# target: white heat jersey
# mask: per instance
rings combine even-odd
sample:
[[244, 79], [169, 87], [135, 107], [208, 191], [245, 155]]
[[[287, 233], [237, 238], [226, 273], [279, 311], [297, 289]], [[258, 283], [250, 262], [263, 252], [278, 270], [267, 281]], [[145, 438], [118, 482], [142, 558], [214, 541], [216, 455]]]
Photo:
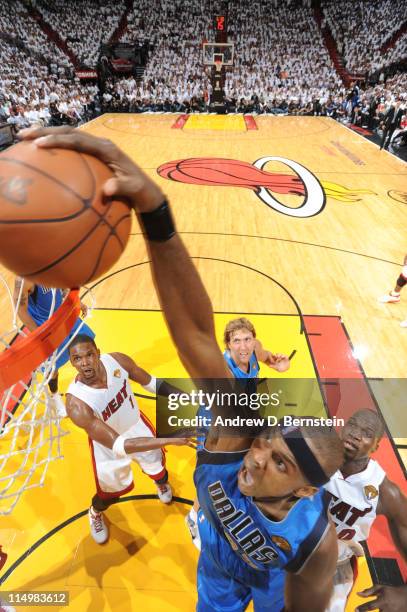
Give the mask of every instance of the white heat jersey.
[[363, 549], [359, 543], [367, 539], [373, 522], [376, 516], [377, 505], [379, 500], [379, 488], [385, 477], [385, 472], [376, 461], [370, 459], [366, 469], [359, 473], [351, 475], [345, 479], [339, 470], [332, 476], [329, 482], [325, 485], [325, 489], [331, 494], [332, 498], [329, 503], [329, 511], [335, 525], [338, 538], [339, 550], [338, 561], [340, 562], [354, 555], [360, 556], [364, 554]]
[[129, 431], [138, 422], [140, 417], [140, 413], [138, 405], [129, 384], [129, 376], [127, 371], [109, 354], [103, 354], [100, 358], [105, 368], [107, 376], [107, 388], [94, 388], [79, 381], [75, 381], [70, 384], [67, 393], [71, 394], [84, 402], [92, 409], [96, 416], [109, 425], [113, 430], [122, 435]]

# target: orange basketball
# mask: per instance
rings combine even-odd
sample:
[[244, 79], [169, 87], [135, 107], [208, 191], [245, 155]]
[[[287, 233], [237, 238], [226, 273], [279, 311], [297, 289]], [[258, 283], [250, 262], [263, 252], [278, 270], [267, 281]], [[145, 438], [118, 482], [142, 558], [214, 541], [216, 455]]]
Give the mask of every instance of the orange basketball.
[[112, 175], [111, 170], [96, 158], [70, 150], [37, 148], [32, 142], [21, 142], [0, 154], [0, 262], [14, 273], [31, 281], [51, 287], [78, 287], [89, 283], [103, 274], [117, 261], [127, 244], [131, 227], [131, 211], [123, 201], [103, 200], [101, 187]]

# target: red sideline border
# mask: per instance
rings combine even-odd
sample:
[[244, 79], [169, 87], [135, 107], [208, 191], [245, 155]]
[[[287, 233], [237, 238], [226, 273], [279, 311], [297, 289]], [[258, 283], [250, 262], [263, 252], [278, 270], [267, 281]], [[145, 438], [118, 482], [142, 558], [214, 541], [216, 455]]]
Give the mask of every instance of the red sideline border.
[[183, 129], [184, 126], [189, 118], [189, 115], [183, 114], [178, 117], [175, 122], [171, 127], [171, 129]]
[[373, 134], [373, 132], [372, 131], [353, 124], [351, 124], [350, 127], [351, 129], [360, 134], [364, 136], [372, 136]]
[[248, 130], [258, 130], [258, 127], [254, 117], [250, 115], [245, 115], [243, 116], [245, 123], [247, 131]]
[[[325, 400], [327, 412], [332, 416], [337, 415], [340, 399], [334, 386], [325, 385], [322, 379], [333, 378], [341, 378], [352, 379], [349, 383], [350, 390], [349, 397], [345, 398], [347, 415], [342, 412], [339, 416], [345, 418], [359, 408], [366, 408], [381, 412], [370, 388], [368, 380], [359, 361], [353, 355], [353, 348], [350, 338], [344, 325], [340, 318], [335, 316], [317, 316], [307, 315], [303, 317], [308, 342], [316, 371], [320, 384], [321, 392]], [[368, 549], [371, 556], [378, 557], [396, 559], [398, 563], [403, 579], [407, 579], [407, 565], [394, 547], [386, 519], [378, 516], [372, 528], [368, 544]], [[403, 490], [407, 492], [405, 473], [405, 467], [389, 431], [387, 431], [387, 437], [383, 438], [378, 450], [374, 455], [389, 477], [393, 481]]]

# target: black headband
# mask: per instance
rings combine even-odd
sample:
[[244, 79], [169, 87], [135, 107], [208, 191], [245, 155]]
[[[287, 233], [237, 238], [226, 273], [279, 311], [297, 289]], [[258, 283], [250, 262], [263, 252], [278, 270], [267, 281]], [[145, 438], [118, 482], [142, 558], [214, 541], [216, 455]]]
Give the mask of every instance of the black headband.
[[287, 427], [281, 428], [281, 434], [285, 442], [295, 458], [299, 468], [311, 485], [319, 487], [329, 481], [329, 480], [315, 456], [311, 450], [303, 436], [300, 428], [291, 426]]

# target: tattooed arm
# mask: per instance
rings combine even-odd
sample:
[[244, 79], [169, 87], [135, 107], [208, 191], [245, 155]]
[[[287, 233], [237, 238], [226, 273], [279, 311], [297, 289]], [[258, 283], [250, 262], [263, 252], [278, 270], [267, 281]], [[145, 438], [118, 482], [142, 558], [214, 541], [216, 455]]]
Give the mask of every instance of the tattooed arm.
[[29, 313], [28, 308], [28, 298], [30, 294], [34, 289], [35, 285], [17, 276], [15, 280], [14, 293], [14, 302], [16, 306], [18, 301], [18, 308], [17, 312], [19, 317], [22, 322], [30, 331], [34, 331], [38, 326], [34, 320]]

